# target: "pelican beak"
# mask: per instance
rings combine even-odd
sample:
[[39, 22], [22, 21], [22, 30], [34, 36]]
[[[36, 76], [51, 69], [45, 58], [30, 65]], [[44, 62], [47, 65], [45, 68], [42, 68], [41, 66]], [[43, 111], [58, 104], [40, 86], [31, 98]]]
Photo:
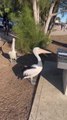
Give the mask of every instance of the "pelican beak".
[[49, 54], [52, 53], [48, 51], [40, 48], [39, 53], [39, 54], [43, 54], [41, 53], [45, 54]]

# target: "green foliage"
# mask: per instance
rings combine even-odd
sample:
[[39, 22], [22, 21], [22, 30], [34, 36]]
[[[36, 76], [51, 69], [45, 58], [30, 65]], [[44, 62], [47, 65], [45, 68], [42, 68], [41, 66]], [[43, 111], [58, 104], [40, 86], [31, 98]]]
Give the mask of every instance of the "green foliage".
[[39, 0], [40, 11], [41, 23], [44, 23], [44, 20], [46, 23], [47, 17], [49, 13], [50, 4], [51, 4], [50, 0]]
[[11, 12], [9, 15], [10, 19], [14, 22], [17, 22], [18, 20], [18, 18], [15, 13]]
[[39, 0], [39, 5], [42, 11], [44, 11], [44, 10], [48, 11], [50, 6], [50, 0]]
[[3, 3], [4, 7], [10, 7], [11, 3], [11, 1], [9, 0], [3, 0]]
[[8, 13], [10, 12], [10, 8], [5, 8], [5, 12]]
[[44, 34], [41, 30], [40, 26], [36, 26], [34, 20], [34, 18], [32, 16], [32, 12], [27, 4], [25, 4], [23, 8], [21, 13], [19, 15], [17, 19], [16, 25], [14, 26], [14, 30], [17, 36], [17, 40], [16, 45], [17, 49], [23, 51], [27, 53], [27, 52], [31, 52], [31, 51], [35, 46], [44, 47], [46, 46], [49, 40], [48, 36], [44, 35]]
[[4, 15], [3, 14], [3, 13], [0, 9], [0, 16]]

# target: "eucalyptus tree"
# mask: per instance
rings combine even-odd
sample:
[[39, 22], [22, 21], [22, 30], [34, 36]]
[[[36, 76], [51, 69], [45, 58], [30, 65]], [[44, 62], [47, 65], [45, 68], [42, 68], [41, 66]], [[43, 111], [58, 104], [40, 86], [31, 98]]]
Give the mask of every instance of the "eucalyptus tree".
[[65, 0], [32, 0], [33, 10], [34, 19], [36, 24], [38, 24], [43, 21], [44, 24], [45, 22], [44, 27], [44, 33], [47, 33], [48, 31], [49, 26], [51, 21], [53, 17], [57, 15], [59, 5], [60, 5], [62, 9], [61, 12], [63, 14], [65, 10], [66, 12], [67, 6], [67, 1]]
[[[46, 16], [47, 13], [49, 8], [50, 2], [49, 0], [32, 0], [33, 11], [34, 19], [36, 24], [39, 24], [43, 18], [43, 16]], [[45, 17], [44, 18], [45, 21]]]
[[[53, 12], [55, 8], [57, 7], [60, 0], [53, 0], [55, 1], [49, 0], [32, 0], [33, 10], [34, 19], [36, 24], [38, 24], [43, 21], [44, 24], [45, 22], [44, 28], [44, 32], [47, 33], [50, 22], [51, 18], [54, 16]], [[56, 7], [55, 6], [56, 4]]]
[[[57, 15], [57, 13], [55, 13], [56, 12], [55, 10], [57, 10], [58, 9], [58, 5], [59, 5], [60, 0], [53, 0], [53, 1], [51, 1], [51, 5], [50, 5], [49, 14], [48, 14], [48, 18], [47, 18], [46, 24], [44, 28], [44, 33], [46, 34], [48, 32], [49, 24], [50, 24], [51, 18]], [[57, 9], [56, 9], [57, 8]], [[54, 10], [55, 9], [55, 10]]]
[[61, 11], [63, 14], [63, 10], [64, 12], [67, 8], [67, 1], [65, 0], [0, 0], [0, 3], [1, 1], [3, 5], [4, 3], [4, 6], [8, 8], [8, 7], [14, 12], [18, 13], [18, 11], [22, 12], [22, 7], [24, 6], [25, 2], [28, 2], [29, 3], [31, 7], [30, 7], [32, 11], [33, 15], [32, 17], [34, 17], [35, 23], [38, 24], [43, 22], [44, 33], [47, 33], [48, 31], [48, 30], [52, 17], [56, 16], [57, 14], [59, 4], [59, 2], [62, 9]]
[[52, 16], [53, 17], [57, 15], [58, 11], [59, 7], [60, 8], [60, 12], [58, 12], [62, 14], [63, 16], [65, 11], [66, 13], [67, 11], [67, 1], [65, 0], [52, 0], [51, 3], [49, 12], [48, 16], [45, 27], [44, 28], [44, 32], [47, 33]]

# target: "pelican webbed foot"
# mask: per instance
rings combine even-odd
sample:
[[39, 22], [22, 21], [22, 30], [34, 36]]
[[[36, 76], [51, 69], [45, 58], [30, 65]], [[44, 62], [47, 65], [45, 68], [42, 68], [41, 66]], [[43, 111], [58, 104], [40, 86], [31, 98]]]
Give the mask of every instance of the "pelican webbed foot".
[[33, 77], [35, 78], [31, 78], [31, 83], [32, 85], [36, 85], [37, 77]]

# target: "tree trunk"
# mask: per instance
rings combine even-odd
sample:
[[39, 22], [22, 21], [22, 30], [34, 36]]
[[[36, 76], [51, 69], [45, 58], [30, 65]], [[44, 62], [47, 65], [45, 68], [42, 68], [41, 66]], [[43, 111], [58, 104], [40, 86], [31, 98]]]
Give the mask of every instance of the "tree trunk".
[[46, 24], [44, 29], [44, 33], [47, 34], [50, 22], [52, 17], [56, 15], [56, 14], [53, 13], [53, 10], [55, 6], [56, 2], [58, 2], [57, 5], [59, 2], [61, 0], [55, 0], [51, 5], [49, 12], [49, 13]]
[[37, 22], [39, 23], [40, 18], [39, 13], [40, 13], [38, 1], [40, 0], [37, 0]]
[[46, 35], [46, 33], [47, 33], [50, 22], [51, 18], [52, 18], [52, 14], [54, 6], [55, 6], [55, 2], [53, 3], [52, 3], [49, 11], [49, 15], [46, 23], [44, 31]]
[[39, 22], [39, 5], [37, 4], [38, 2], [38, 0], [33, 0], [33, 10], [35, 23], [38, 24]]

